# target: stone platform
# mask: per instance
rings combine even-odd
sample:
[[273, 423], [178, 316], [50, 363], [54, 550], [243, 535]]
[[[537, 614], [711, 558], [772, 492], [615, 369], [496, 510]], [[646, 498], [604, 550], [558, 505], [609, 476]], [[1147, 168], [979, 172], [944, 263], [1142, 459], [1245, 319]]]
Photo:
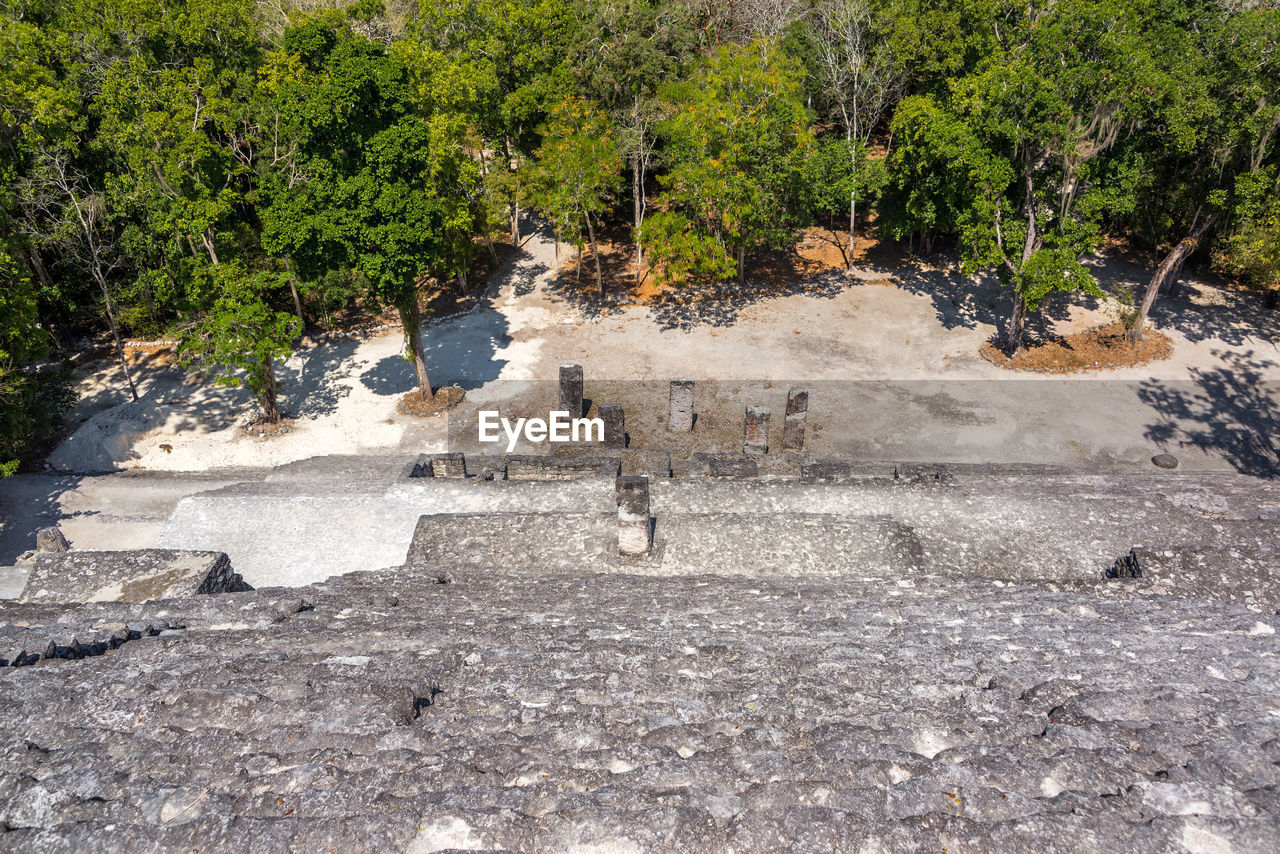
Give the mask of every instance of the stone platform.
[[225, 553], [159, 549], [123, 551], [104, 551], [84, 550], [35, 555], [21, 600], [28, 602], [88, 602], [105, 601], [136, 602], [196, 595], [252, 590], [233, 569]]
[[1280, 835], [1280, 591], [1276, 536], [1280, 483], [1229, 475], [1076, 473], [1016, 468], [948, 471], [846, 467], [818, 479], [671, 477], [649, 481], [655, 550], [645, 559], [617, 555], [614, 483], [597, 479], [541, 482], [409, 477], [413, 460], [387, 461], [362, 478], [357, 460], [305, 464], [184, 499], [164, 532], [174, 545], [220, 534], [234, 566], [269, 576], [274, 565], [325, 559], [326, 549], [364, 559], [368, 569], [303, 584], [244, 592], [129, 602], [0, 603], [0, 849], [17, 851], [262, 850], [723, 852], [796, 851], [1272, 852]]

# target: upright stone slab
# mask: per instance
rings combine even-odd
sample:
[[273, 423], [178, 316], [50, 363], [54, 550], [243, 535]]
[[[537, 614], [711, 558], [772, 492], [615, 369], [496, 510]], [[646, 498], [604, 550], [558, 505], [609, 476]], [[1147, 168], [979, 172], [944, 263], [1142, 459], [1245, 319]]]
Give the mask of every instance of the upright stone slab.
[[603, 404], [598, 407], [598, 414], [604, 423], [604, 435], [603, 446], [612, 449], [620, 449], [625, 447], [626, 439], [624, 413], [622, 406], [618, 404]]
[[627, 476], [616, 479], [616, 491], [618, 518], [618, 554], [629, 556], [646, 556], [650, 549], [650, 519], [649, 482], [647, 477]]
[[689, 432], [693, 429], [694, 413], [694, 379], [674, 379], [670, 381], [669, 406], [669, 430], [673, 432]]
[[581, 365], [573, 364], [565, 364], [560, 366], [559, 373], [559, 410], [568, 411], [571, 418], [579, 418], [583, 416], [583, 369]]
[[60, 553], [69, 551], [70, 545], [58, 527], [47, 527], [36, 530], [36, 553]]
[[687, 475], [692, 477], [707, 476], [710, 474], [710, 466], [712, 459], [710, 454], [703, 452], [692, 453], [684, 467], [684, 471]]
[[768, 408], [756, 406], [747, 406], [745, 410], [744, 427], [744, 453], [751, 455], [763, 455], [768, 453], [768, 429], [771, 413]]
[[803, 388], [793, 387], [788, 392], [786, 411], [784, 418], [783, 441], [782, 446], [784, 450], [803, 450], [804, 446], [809, 391]]

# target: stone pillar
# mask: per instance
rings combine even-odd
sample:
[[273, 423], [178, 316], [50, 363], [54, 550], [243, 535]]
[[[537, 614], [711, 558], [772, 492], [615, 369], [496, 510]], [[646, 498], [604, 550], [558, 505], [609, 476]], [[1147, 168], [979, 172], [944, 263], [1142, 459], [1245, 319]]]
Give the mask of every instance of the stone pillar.
[[669, 406], [669, 430], [673, 432], [689, 432], [693, 429], [694, 413], [694, 379], [673, 379], [670, 383]]
[[583, 416], [583, 369], [581, 365], [573, 364], [564, 364], [559, 367], [559, 409], [570, 413], [570, 418], [579, 418]]
[[744, 453], [751, 455], [760, 455], [768, 453], [768, 430], [771, 413], [768, 408], [756, 406], [747, 406], [745, 410], [744, 429]]
[[70, 551], [69, 543], [58, 527], [47, 527], [36, 530], [36, 552], [41, 553], [58, 553]]
[[604, 447], [621, 449], [625, 447], [626, 439], [624, 414], [622, 406], [618, 404], [600, 404], [597, 410], [599, 417], [604, 421]]
[[616, 492], [618, 515], [618, 550], [621, 555], [632, 556], [646, 556], [650, 549], [650, 518], [649, 481], [647, 477], [635, 476], [617, 477], [616, 484]]
[[803, 388], [793, 387], [788, 392], [786, 411], [784, 419], [783, 442], [783, 450], [803, 450], [804, 443], [809, 391]]

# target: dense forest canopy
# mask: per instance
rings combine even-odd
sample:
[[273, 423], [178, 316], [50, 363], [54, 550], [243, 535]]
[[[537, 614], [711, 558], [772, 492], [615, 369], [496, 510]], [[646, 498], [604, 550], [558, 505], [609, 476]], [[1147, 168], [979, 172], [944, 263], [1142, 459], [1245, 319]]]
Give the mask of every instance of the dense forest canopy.
[[634, 274], [672, 283], [735, 277], [749, 284], [753, 251], [791, 246], [800, 227], [832, 228], [852, 266], [852, 236], [861, 228], [916, 246], [953, 248], [965, 272], [997, 274], [1013, 296], [1005, 345], [1021, 348], [1028, 316], [1055, 292], [1099, 289], [1082, 260], [1109, 234], [1146, 248], [1162, 261], [1136, 308], [1135, 337], [1157, 293], [1193, 255], [1256, 287], [1280, 287], [1280, 6], [1244, 0], [708, 0], [372, 0], [4, 0], [0, 71], [0, 463], [18, 458], [67, 405], [66, 373], [46, 364], [88, 331], [108, 331], [122, 361], [124, 336], [173, 335], [185, 363], [254, 390], [268, 418], [278, 418], [273, 363], [289, 354], [303, 325], [324, 323], [351, 302], [398, 311], [423, 396], [432, 393], [421, 344], [422, 295], [431, 289], [469, 288], [468, 272], [504, 238], [520, 241], [521, 213], [530, 209], [596, 264], [588, 272], [604, 288], [596, 245], [603, 227], [634, 241]]

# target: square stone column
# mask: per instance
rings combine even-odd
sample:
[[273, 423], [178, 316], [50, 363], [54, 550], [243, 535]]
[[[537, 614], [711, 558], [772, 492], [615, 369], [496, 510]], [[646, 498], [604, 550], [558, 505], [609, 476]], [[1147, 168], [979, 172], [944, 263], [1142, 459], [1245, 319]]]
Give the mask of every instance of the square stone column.
[[789, 390], [786, 411], [784, 418], [783, 441], [783, 450], [803, 450], [804, 446], [809, 392], [808, 389], [794, 387]]
[[621, 404], [600, 404], [597, 409], [599, 417], [604, 421], [604, 435], [603, 446], [612, 449], [620, 449], [625, 447], [626, 439], [624, 413]]
[[646, 556], [650, 549], [650, 516], [649, 481], [647, 477], [639, 476], [624, 476], [616, 479], [616, 493], [618, 516], [618, 554], [629, 556]]
[[694, 379], [674, 379], [670, 381], [669, 404], [669, 430], [673, 432], [689, 432], [693, 429], [694, 411]]
[[559, 409], [569, 412], [570, 418], [579, 418], [583, 416], [583, 369], [581, 365], [573, 364], [562, 364], [559, 369]]
[[768, 408], [756, 406], [747, 406], [745, 410], [744, 427], [744, 453], [751, 455], [762, 455], [768, 453], [768, 430], [771, 412]]

